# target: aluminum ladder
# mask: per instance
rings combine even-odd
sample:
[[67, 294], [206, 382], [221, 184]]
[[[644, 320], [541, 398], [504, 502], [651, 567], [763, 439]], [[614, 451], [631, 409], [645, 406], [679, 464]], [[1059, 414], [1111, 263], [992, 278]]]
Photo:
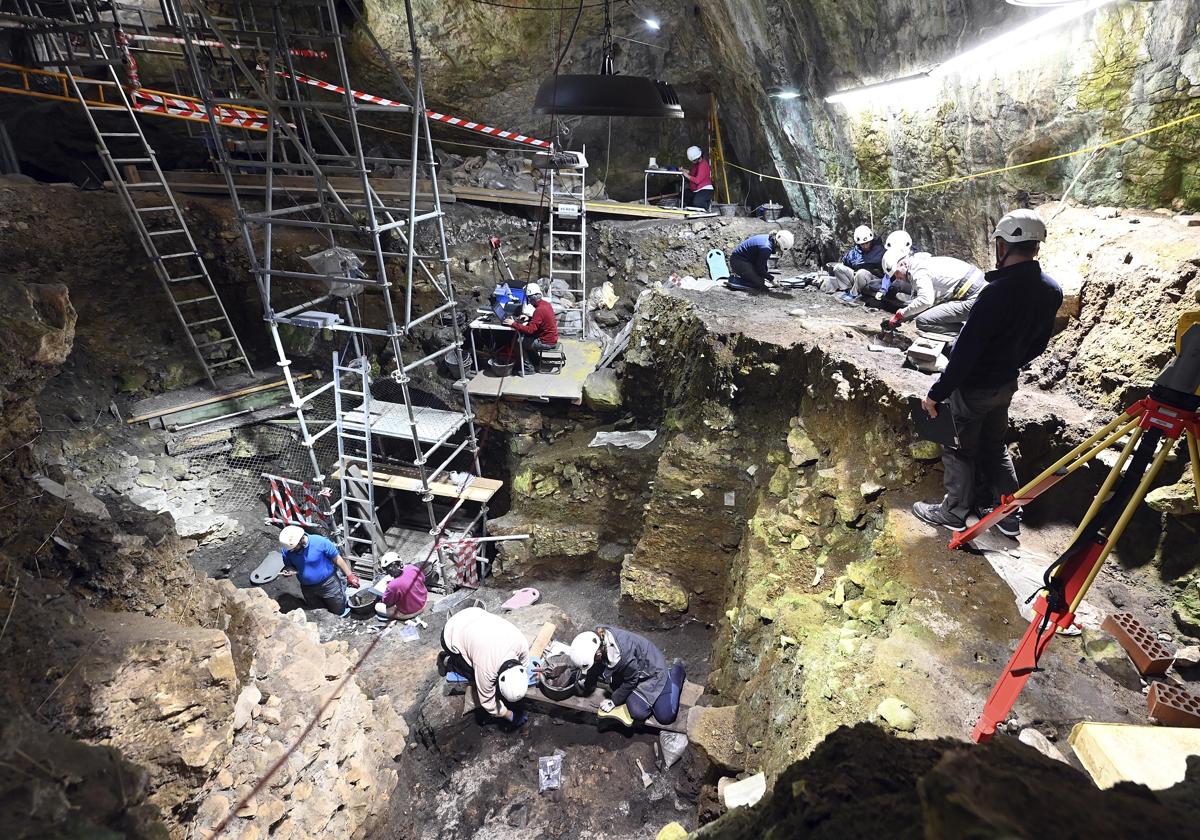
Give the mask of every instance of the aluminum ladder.
[[[559, 317], [559, 332], [569, 335], [587, 335], [586, 232], [586, 159], [581, 153], [578, 165], [553, 166], [549, 169], [550, 187], [550, 212], [549, 287], [545, 292], [552, 304], [558, 303], [564, 308]], [[574, 298], [574, 303], [562, 298], [561, 290], [554, 287], [558, 280]]]
[[[370, 363], [368, 357], [360, 354], [348, 363], [343, 363], [335, 351], [333, 355], [333, 375], [340, 498], [334, 506], [340, 522], [341, 540], [355, 573], [371, 581], [377, 577], [381, 547], [375, 506], [372, 431], [373, 419], [370, 388]], [[353, 413], [361, 414], [361, 421], [351, 418]]]
[[[106, 24], [96, 18], [86, 35], [97, 68], [104, 68], [100, 79], [78, 78], [71, 64], [71, 57], [58, 48], [53, 35], [46, 38], [47, 49], [61, 65], [73, 93], [81, 105], [97, 141], [97, 151], [163, 287], [187, 340], [210, 385], [215, 387], [214, 372], [234, 365], [254, 373], [172, 191], [144, 134], [117, 69], [120, 64], [108, 55], [98, 28]], [[99, 86], [111, 92], [111, 105], [97, 105], [86, 97], [84, 86]], [[131, 181], [125, 177], [125, 167], [149, 166], [153, 181]], [[138, 195], [146, 193], [145, 203], [138, 203]]]

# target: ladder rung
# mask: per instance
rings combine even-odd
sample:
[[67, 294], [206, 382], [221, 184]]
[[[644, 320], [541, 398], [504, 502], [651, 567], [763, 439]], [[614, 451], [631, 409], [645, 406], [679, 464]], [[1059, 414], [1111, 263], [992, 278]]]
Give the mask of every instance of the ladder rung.
[[148, 163], [152, 162], [152, 158], [113, 158], [113, 162], [121, 164], [144, 163]]
[[218, 316], [193, 322], [187, 322], [185, 326], [192, 328], [212, 323], [221, 322], [225, 322], [226, 318], [222, 316]]
[[199, 255], [194, 251], [190, 251], [188, 252], [181, 252], [173, 254], [160, 255], [159, 259], [163, 260], [174, 259], [197, 256]]
[[552, 250], [552, 256], [581, 256], [583, 252], [577, 251], [568, 251]]
[[161, 187], [164, 185], [160, 182], [139, 182], [135, 183], [126, 183], [126, 189], [144, 189]]
[[360, 436], [347, 434], [343, 432], [340, 437], [344, 440], [351, 440], [359, 442], [366, 442], [367, 438], [364, 436]]
[[581, 236], [583, 232], [574, 230], [553, 230], [551, 235], [557, 236], [561, 235], [566, 236]]
[[371, 520], [360, 519], [346, 515], [342, 518], [347, 522], [358, 524], [369, 525], [373, 524]]
[[142, 207], [136, 207], [136, 212], [141, 213], [157, 212], [161, 211], [174, 210], [173, 206], [168, 205], [166, 206]]
[[216, 295], [210, 295], [201, 297], [178, 301], [175, 302], [179, 306], [198, 303], [216, 299]]
[[244, 357], [235, 357], [233, 358], [213, 363], [207, 363], [210, 369], [232, 364], [246, 364], [248, 368], [250, 366]]
[[552, 273], [559, 274], [573, 274], [578, 275], [583, 273], [583, 270], [578, 270], [555, 268]]
[[149, 235], [154, 236], [164, 236], [172, 234], [177, 234], [186, 233], [185, 229], [179, 228], [181, 229], [174, 229], [163, 231], [148, 231]]
[[86, 109], [91, 111], [114, 112], [123, 112], [124, 109], [117, 105], [107, 106], [98, 106], [86, 105]]
[[99, 132], [99, 135], [103, 137], [139, 137], [140, 135], [135, 132]]
[[236, 341], [236, 337], [226, 337], [228, 338], [223, 338], [209, 342], [200, 343], [196, 345], [197, 349], [204, 349], [210, 347], [221, 345]]
[[167, 282], [176, 283], [185, 282], [191, 280], [206, 278], [204, 274], [195, 274], [179, 277], [169, 277]]

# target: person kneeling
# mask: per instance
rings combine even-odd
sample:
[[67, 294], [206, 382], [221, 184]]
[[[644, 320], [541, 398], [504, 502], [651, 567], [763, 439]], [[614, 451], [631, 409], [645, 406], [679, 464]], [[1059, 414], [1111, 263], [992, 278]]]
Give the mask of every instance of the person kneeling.
[[503, 618], [478, 607], [469, 607], [457, 613], [447, 621], [442, 633], [443, 658], [448, 668], [473, 682], [480, 707], [491, 716], [519, 727], [527, 721], [527, 714], [514, 707], [526, 697], [529, 682], [528, 665], [529, 642], [518, 628]]
[[761, 234], [750, 237], [739, 244], [731, 253], [729, 287], [741, 290], [757, 290], [774, 284], [769, 270], [769, 258], [773, 255], [791, 249], [794, 243], [794, 234], [786, 230], [777, 230], [767, 234]]
[[686, 675], [683, 664], [677, 660], [668, 670], [663, 653], [649, 640], [634, 632], [605, 625], [578, 635], [570, 645], [570, 658], [575, 665], [585, 671], [585, 681], [595, 674], [610, 687], [611, 696], [600, 705], [600, 713], [623, 719], [621, 711], [623, 705], [631, 722], [643, 723], [653, 715], [658, 724], [671, 725], [678, 715], [681, 694]]

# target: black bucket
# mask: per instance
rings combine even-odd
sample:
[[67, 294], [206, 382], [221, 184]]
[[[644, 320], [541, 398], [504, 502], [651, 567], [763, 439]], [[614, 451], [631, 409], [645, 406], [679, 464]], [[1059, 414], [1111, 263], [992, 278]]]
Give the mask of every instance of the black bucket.
[[576, 685], [580, 676], [580, 669], [572, 663], [568, 656], [560, 653], [551, 655], [544, 660], [542, 670], [538, 677], [539, 688], [546, 697], [555, 700], [564, 700], [576, 694]]

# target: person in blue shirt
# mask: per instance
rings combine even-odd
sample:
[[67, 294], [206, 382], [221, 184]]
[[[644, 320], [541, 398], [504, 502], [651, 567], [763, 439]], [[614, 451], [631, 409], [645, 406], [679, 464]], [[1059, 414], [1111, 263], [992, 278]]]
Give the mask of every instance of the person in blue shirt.
[[306, 605], [313, 606], [319, 603], [335, 615], [344, 616], [350, 614], [346, 596], [347, 584], [356, 588], [360, 586], [360, 581], [334, 544], [326, 538], [319, 535], [308, 535], [301, 526], [289, 525], [282, 529], [279, 536], [284, 564], [296, 571]]
[[884, 245], [871, 228], [861, 224], [854, 232], [855, 245], [846, 253], [840, 263], [831, 264], [831, 271], [834, 278], [834, 287], [830, 292], [841, 292], [839, 299], [845, 302], [856, 302], [871, 284], [878, 278], [883, 277], [882, 261], [885, 252]]
[[729, 287], [741, 290], [757, 290], [772, 285], [768, 261], [771, 255], [788, 250], [794, 245], [794, 235], [788, 230], [775, 230], [770, 233], [752, 236], [740, 243], [731, 253]]

